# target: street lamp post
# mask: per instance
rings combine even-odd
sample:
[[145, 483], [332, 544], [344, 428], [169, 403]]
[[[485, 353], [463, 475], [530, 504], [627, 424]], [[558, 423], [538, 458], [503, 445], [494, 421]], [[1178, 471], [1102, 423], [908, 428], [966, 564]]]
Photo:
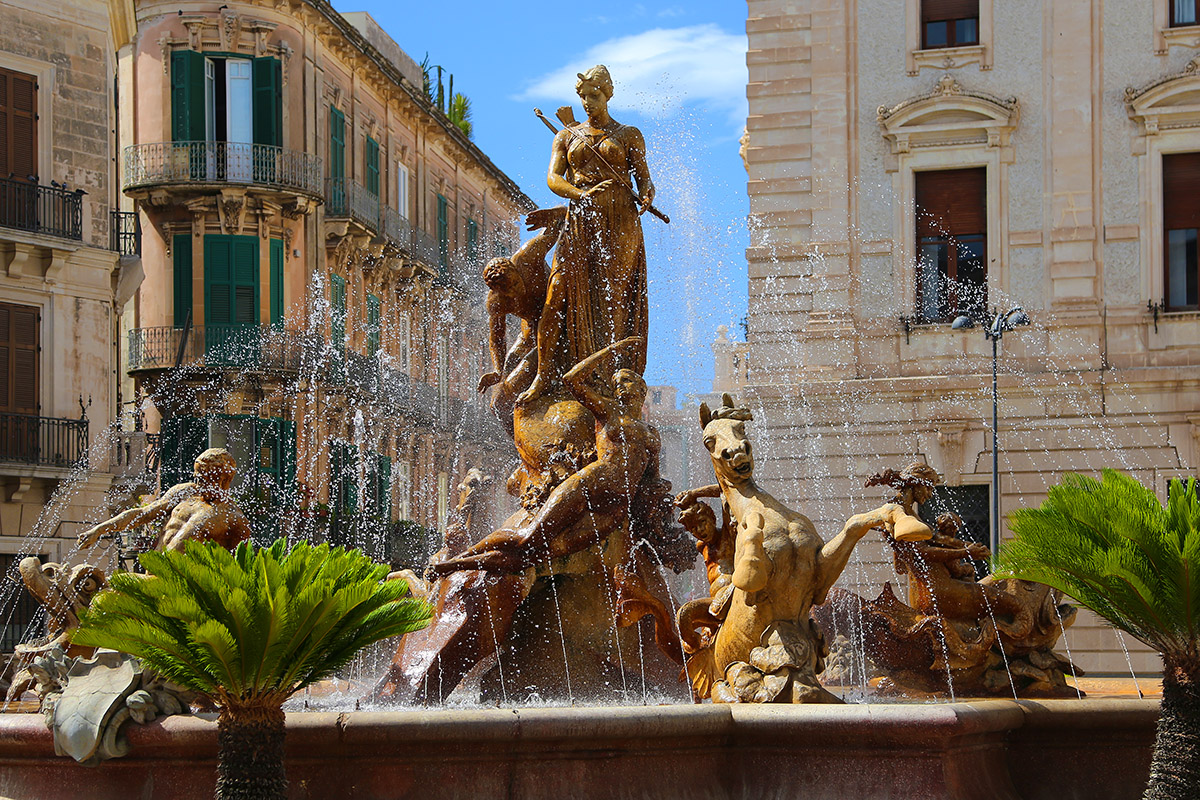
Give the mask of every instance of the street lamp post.
[[[997, 313], [990, 326], [984, 329], [985, 337], [992, 342], [992, 396], [993, 408], [992, 423], [992, 518], [990, 546], [993, 556], [998, 552], [1000, 541], [1000, 491], [998, 429], [998, 344], [1005, 332], [1030, 323], [1029, 317], [1020, 306], [1015, 306], [1006, 313]], [[960, 315], [952, 323], [952, 329], [966, 329], [975, 327], [975, 321], [968, 316]]]

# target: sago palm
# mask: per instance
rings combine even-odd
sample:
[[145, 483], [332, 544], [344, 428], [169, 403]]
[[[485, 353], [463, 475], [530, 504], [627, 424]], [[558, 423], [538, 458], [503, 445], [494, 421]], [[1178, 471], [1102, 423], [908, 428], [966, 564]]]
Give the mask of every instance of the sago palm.
[[184, 552], [148, 552], [139, 557], [148, 574], [117, 573], [110, 578], [110, 590], [96, 596], [72, 640], [76, 643], [116, 649], [133, 655], [170, 680], [204, 695], [219, 709], [218, 799], [284, 799], [287, 785], [283, 765], [284, 719], [282, 704], [292, 694], [345, 666], [363, 646], [425, 627], [432, 612], [427, 603], [410, 597], [404, 581], [382, 582], [389, 568], [375, 563], [357, 551], [299, 543], [289, 550], [282, 538], [266, 549], [243, 543], [232, 553], [212, 544], [188, 543]]
[[999, 555], [999, 575], [1041, 582], [1063, 591], [1113, 624], [1160, 652], [1164, 667], [1161, 709], [1146, 800], [1194, 800], [1200, 796], [1200, 530], [1200, 508], [1194, 479], [1170, 484], [1166, 506], [1136, 480], [1115, 470], [1105, 470], [1101, 480], [1069, 474], [1040, 508], [1016, 510], [1010, 525], [1017, 537], [1003, 546]]

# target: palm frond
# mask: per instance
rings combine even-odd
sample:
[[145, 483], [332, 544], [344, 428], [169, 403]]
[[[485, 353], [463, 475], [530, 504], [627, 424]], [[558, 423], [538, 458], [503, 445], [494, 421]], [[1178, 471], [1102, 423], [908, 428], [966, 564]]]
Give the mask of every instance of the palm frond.
[[153, 552], [141, 556], [147, 575], [119, 573], [111, 577], [109, 589], [96, 596], [72, 639], [79, 644], [106, 647], [130, 653], [176, 683], [202, 693], [217, 702], [282, 700], [302, 687], [336, 672], [364, 647], [381, 639], [417, 630], [428, 624], [433, 612], [427, 603], [407, 596], [409, 587], [402, 581], [383, 582], [389, 569], [372, 561], [356, 550], [300, 543], [289, 549], [282, 539], [263, 549], [244, 542], [232, 554], [213, 544], [188, 543], [183, 552]]
[[1162, 653], [1197, 653], [1200, 601], [1200, 503], [1197, 499], [1195, 481], [1172, 483], [1169, 502], [1164, 508], [1153, 492], [1131, 477], [1114, 470], [1104, 470], [1101, 480], [1074, 474], [1049, 491], [1047, 499], [1039, 509], [1020, 509], [1012, 515], [1011, 527], [1017, 538], [1002, 545], [998, 560], [1000, 576], [1021, 578], [1047, 584], [1061, 591]]

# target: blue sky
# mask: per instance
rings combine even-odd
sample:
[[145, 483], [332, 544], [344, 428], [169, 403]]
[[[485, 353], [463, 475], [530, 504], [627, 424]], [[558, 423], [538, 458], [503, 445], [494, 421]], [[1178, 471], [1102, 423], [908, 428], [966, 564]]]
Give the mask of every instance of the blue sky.
[[575, 74], [596, 63], [606, 63], [617, 85], [610, 109], [617, 120], [640, 127], [647, 138], [652, 175], [658, 190], [656, 205], [673, 218], [669, 227], [648, 215], [643, 218], [649, 258], [651, 328], [647, 382], [674, 384], [685, 392], [709, 391], [713, 372], [710, 344], [720, 323], [735, 330], [746, 309], [746, 176], [738, 154], [738, 142], [746, 117], [745, 4], [728, 0], [708, 0], [657, 5], [648, 3], [478, 2], [424, 3], [371, 0], [334, 0], [338, 11], [367, 11], [418, 63], [425, 55], [454, 75], [454, 87], [471, 98], [475, 142], [539, 204], [560, 203], [544, 186], [551, 136], [531, 111], [536, 105], [552, 117], [556, 107], [571, 102], [579, 119], [584, 117], [574, 93]]

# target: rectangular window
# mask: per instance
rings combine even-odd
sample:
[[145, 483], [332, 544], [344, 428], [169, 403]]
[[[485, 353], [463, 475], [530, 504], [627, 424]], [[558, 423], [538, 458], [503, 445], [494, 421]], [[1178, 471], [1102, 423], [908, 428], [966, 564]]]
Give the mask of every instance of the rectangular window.
[[334, 273], [331, 277], [331, 341], [338, 355], [344, 357], [346, 348], [346, 320], [347, 316], [346, 293], [346, 284], [345, 279]]
[[1200, 16], [1200, 0], [1170, 0], [1170, 27], [1180, 27], [1196, 25]]
[[396, 164], [396, 209], [403, 218], [409, 219], [409, 169], [399, 161]]
[[380, 350], [381, 342], [382, 324], [381, 301], [379, 297], [368, 294], [367, 299], [367, 343], [368, 355], [374, 359]]
[[[972, 542], [988, 546], [990, 542], [991, 522], [990, 490], [988, 485], [968, 485], [964, 486], [935, 486], [929, 500], [919, 506], [920, 517], [932, 525], [941, 514], [956, 514], [962, 522], [956, 537], [965, 542]], [[978, 578], [987, 574], [986, 566], [980, 561], [977, 565]]]
[[269, 243], [270, 261], [270, 320], [272, 325], [278, 328], [282, 327], [284, 315], [284, 265], [285, 257], [283, 240], [277, 239], [271, 239]]
[[370, 499], [370, 514], [384, 522], [391, 522], [392, 459], [384, 455], [375, 454], [373, 458], [371, 479], [368, 488], [371, 494]]
[[979, 5], [978, 0], [921, 0], [922, 28], [922, 49], [931, 49], [975, 45], [979, 44]]
[[326, 201], [326, 213], [331, 216], [345, 216], [347, 209], [346, 189], [344, 185], [345, 169], [345, 115], [339, 110], [331, 105], [329, 113], [329, 184]]
[[[38, 183], [37, 149], [37, 83], [35, 77], [21, 73], [0, 69], [0, 177], [18, 181]], [[11, 216], [5, 213], [6, 220]]]
[[257, 144], [281, 147], [283, 143], [282, 138], [282, 73], [280, 60], [271, 56], [253, 59], [253, 142]]
[[411, 464], [406, 460], [401, 460], [396, 464], [397, 470], [397, 492], [399, 496], [399, 517], [403, 520], [411, 519], [410, 497], [411, 493]]
[[[36, 415], [39, 411], [40, 313], [36, 307], [0, 303], [0, 412]], [[5, 448], [9, 447], [13, 443], [5, 442]]]
[[439, 531], [444, 531], [447, 522], [449, 505], [449, 477], [447, 473], [439, 471], [437, 481], [437, 526]]
[[987, 307], [987, 247], [986, 168], [917, 172], [915, 176], [915, 209], [917, 254], [916, 277], [916, 310], [918, 319], [925, 322], [951, 320], [959, 314], [982, 320]]
[[165, 488], [181, 483], [190, 482], [193, 478], [193, 464], [196, 457], [208, 447], [209, 426], [206, 419], [197, 417], [177, 416], [163, 420], [160, 427], [161, 437], [160, 442], [161, 482]]
[[1165, 297], [1168, 310], [1200, 309], [1200, 259], [1198, 255], [1198, 232], [1200, 228], [1200, 153], [1167, 154], [1163, 156], [1163, 225], [1165, 241]]
[[172, 242], [173, 282], [173, 324], [175, 328], [183, 328], [193, 310], [193, 263], [192, 236], [186, 233], [173, 235]]
[[437, 198], [437, 235], [439, 258], [439, 265], [444, 268], [448, 266], [449, 257], [449, 237], [448, 204], [447, 198], [438, 193]]
[[474, 219], [469, 219], [467, 225], [467, 255], [468, 263], [477, 267], [479, 258], [478, 245], [478, 226]]
[[366, 137], [365, 154], [365, 167], [366, 189], [377, 197], [379, 193], [379, 144], [372, 137]]
[[331, 510], [330, 543], [337, 545], [344, 545], [350, 542], [353, 523], [358, 507], [358, 478], [357, 449], [353, 444], [335, 441], [331, 444], [330, 457], [329, 503]]
[[256, 325], [259, 320], [259, 244], [257, 236], [206, 235], [204, 239], [205, 277], [205, 325], [211, 327]]
[[399, 351], [398, 355], [400, 367], [406, 374], [411, 374], [410, 356], [411, 344], [411, 322], [409, 312], [405, 311], [398, 314], [397, 324], [399, 328]]

